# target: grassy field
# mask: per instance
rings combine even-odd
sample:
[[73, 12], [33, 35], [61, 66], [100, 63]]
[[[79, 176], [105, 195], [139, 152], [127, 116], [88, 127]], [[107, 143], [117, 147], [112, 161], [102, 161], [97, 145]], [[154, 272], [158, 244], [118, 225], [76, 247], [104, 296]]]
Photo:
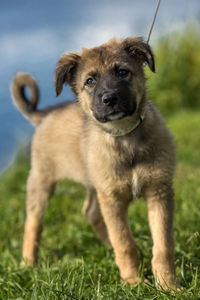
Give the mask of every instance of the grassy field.
[[146, 207], [143, 200], [137, 200], [130, 208], [130, 219], [131, 227], [138, 245], [141, 262], [141, 267], [145, 276], [149, 279], [149, 283], [140, 284], [136, 287], [123, 286], [120, 282], [119, 272], [114, 262], [113, 252], [100, 243], [92, 230], [80, 212], [85, 195], [84, 187], [70, 182], [63, 182], [58, 185], [54, 196], [51, 200], [45, 219], [44, 233], [41, 245], [39, 266], [33, 269], [25, 267], [20, 267], [21, 249], [23, 234], [23, 227], [25, 216], [25, 189], [29, 166], [27, 156], [22, 153], [11, 168], [4, 173], [0, 180], [0, 253], [1, 257], [0, 264], [0, 299], [74, 299], [78, 300], [109, 299], [200, 299], [200, 276], [199, 272], [200, 262], [200, 121], [200, 112], [181, 111], [167, 119], [167, 123], [174, 135], [177, 146], [177, 168], [175, 180], [176, 205], [175, 224], [176, 251], [175, 252], [178, 278], [183, 288], [181, 292], [170, 293], [155, 288], [151, 268], [151, 250], [152, 244], [147, 219]]

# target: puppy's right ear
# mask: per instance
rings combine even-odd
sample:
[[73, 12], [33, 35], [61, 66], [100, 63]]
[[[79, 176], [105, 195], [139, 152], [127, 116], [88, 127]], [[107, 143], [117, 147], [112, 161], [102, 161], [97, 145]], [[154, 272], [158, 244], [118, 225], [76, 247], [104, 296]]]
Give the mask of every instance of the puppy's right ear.
[[122, 45], [126, 52], [130, 53], [128, 54], [136, 58], [140, 63], [144, 64], [145, 61], [149, 66], [151, 71], [154, 72], [155, 72], [155, 65], [154, 56], [152, 52], [151, 48], [147, 43], [143, 41], [143, 39], [139, 37], [135, 38], [130, 37], [123, 40]]
[[75, 91], [75, 75], [77, 67], [80, 61], [81, 57], [78, 53], [68, 53], [62, 55], [57, 64], [55, 75], [54, 79], [56, 92], [56, 96], [60, 95], [60, 92], [61, 94], [63, 88], [63, 84], [69, 84], [72, 88], [73, 91]]

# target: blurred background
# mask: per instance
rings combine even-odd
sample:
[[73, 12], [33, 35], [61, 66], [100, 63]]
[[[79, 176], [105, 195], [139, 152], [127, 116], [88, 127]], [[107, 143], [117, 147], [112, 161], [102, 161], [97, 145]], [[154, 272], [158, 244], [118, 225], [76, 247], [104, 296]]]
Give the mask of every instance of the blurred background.
[[[34, 1], [26, 0], [0, 0], [0, 7], [0, 173], [12, 163], [14, 155], [21, 145], [28, 142], [34, 130], [32, 126], [15, 108], [12, 103], [9, 88], [13, 75], [18, 71], [30, 72], [38, 81], [41, 92], [41, 100], [40, 107], [55, 104], [59, 101], [74, 98], [69, 88], [65, 88], [61, 96], [56, 99], [53, 83], [53, 76], [57, 60], [64, 51], [77, 51], [82, 47], [90, 47], [98, 45], [113, 37], [143, 36], [146, 40], [157, 4], [157, 0], [103, 0], [99, 1], [85, 0], [61, 0], [57, 1], [53, 0]], [[157, 73], [152, 75], [147, 69], [147, 83], [150, 97], [165, 116], [172, 114], [179, 110], [186, 109], [200, 109], [200, 0], [162, 0], [157, 19], [153, 31], [150, 42], [156, 57], [156, 63]]]

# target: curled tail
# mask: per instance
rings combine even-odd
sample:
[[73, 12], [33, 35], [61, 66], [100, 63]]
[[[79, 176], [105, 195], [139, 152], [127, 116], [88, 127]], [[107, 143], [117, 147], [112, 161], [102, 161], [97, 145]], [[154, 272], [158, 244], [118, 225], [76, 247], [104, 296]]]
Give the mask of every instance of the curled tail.
[[[41, 110], [38, 110], [37, 107], [39, 100], [39, 89], [37, 83], [33, 77], [29, 74], [28, 73], [24, 73], [18, 72], [13, 79], [11, 86], [11, 91], [13, 100], [15, 104], [21, 113], [27, 118], [35, 125], [38, 125], [46, 114], [46, 112]], [[30, 91], [30, 98], [29, 100], [25, 94], [25, 88], [28, 88]]]

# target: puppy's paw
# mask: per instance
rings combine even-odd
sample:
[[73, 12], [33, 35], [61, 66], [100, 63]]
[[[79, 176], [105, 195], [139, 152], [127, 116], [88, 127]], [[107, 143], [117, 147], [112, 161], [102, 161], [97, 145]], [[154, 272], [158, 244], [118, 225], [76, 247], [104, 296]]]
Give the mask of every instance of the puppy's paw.
[[148, 280], [142, 277], [136, 276], [138, 277], [136, 277], [121, 279], [121, 283], [124, 285], [137, 286], [139, 284], [141, 284], [145, 282], [148, 282]]
[[182, 288], [179, 282], [173, 274], [169, 275], [168, 273], [167, 276], [160, 276], [156, 278], [156, 284], [157, 288], [161, 288], [166, 291], [176, 292], [180, 292], [182, 289]]
[[22, 259], [20, 263], [20, 266], [23, 267], [31, 267], [32, 268], [36, 263], [35, 259], [33, 258], [29, 258], [26, 257], [22, 258]]

